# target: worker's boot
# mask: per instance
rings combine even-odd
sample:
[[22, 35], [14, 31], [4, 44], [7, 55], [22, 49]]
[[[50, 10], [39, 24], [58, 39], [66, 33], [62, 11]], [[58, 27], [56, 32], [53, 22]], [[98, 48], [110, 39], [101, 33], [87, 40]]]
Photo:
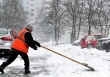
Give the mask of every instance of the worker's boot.
[[3, 75], [4, 73], [4, 71], [2, 67], [0, 65], [0, 71]]
[[30, 72], [29, 67], [26, 67], [25, 70], [25, 74], [27, 74], [31, 73], [31, 70]]
[[29, 70], [25, 70], [25, 74], [28, 74], [32, 72]]

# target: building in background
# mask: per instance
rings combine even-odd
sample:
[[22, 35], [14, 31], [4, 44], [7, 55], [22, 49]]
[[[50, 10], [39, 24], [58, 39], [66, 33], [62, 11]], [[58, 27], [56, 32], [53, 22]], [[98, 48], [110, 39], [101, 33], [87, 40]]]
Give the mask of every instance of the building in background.
[[[27, 21], [28, 23], [33, 25], [34, 29], [35, 29], [33, 33], [34, 38], [36, 38], [38, 35], [38, 29], [37, 29], [39, 25], [38, 24], [37, 20], [39, 20], [39, 18], [38, 13], [42, 6], [42, 1], [44, 0], [23, 0], [23, 5], [25, 10], [27, 14]], [[37, 34], [36, 35], [36, 33], [37, 33]]]
[[35, 20], [37, 16], [37, 0], [23, 0], [23, 2], [24, 8], [27, 14], [28, 20], [27, 18], [27, 22], [28, 22], [33, 25], [35, 25]]
[[38, 10], [39, 10], [41, 6], [42, 0], [38, 1], [40, 0], [23, 0], [23, 5], [25, 10], [27, 14], [28, 20], [27, 18], [27, 22], [33, 25], [35, 29], [36, 25], [36, 19], [38, 14]]
[[53, 0], [43, 0], [42, 2], [42, 6], [44, 10], [45, 14], [45, 15], [49, 15], [48, 14], [51, 10], [51, 1]]

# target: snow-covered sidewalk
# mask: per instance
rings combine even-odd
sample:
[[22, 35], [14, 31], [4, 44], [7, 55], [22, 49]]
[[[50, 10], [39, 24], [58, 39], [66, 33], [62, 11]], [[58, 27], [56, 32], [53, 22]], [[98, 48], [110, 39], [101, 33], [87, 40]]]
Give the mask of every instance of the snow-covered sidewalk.
[[[40, 48], [36, 51], [30, 48], [29, 53], [28, 52], [30, 59], [30, 69], [32, 73], [28, 75], [25, 75], [23, 74], [24, 70], [24, 66], [23, 61], [20, 56], [10, 65], [6, 68], [5, 69], [5, 73], [7, 74], [1, 75], [0, 76], [1, 77], [16, 77], [15, 75], [17, 75], [17, 77], [48, 77], [110, 77], [110, 53], [106, 53], [105, 51], [101, 51], [96, 49], [89, 49], [91, 50], [84, 48], [86, 49], [82, 49], [79, 47], [73, 46], [69, 44], [60, 44], [62, 45], [54, 46], [46, 45], [46, 47], [51, 49], [57, 52], [74, 59], [82, 63], [86, 63], [90, 66], [94, 68], [97, 71], [90, 71], [88, 70], [89, 68], [83, 66], [77, 63], [71, 61], [65, 58], [47, 50], [43, 48]], [[0, 59], [0, 65], [4, 60], [5, 59]]]

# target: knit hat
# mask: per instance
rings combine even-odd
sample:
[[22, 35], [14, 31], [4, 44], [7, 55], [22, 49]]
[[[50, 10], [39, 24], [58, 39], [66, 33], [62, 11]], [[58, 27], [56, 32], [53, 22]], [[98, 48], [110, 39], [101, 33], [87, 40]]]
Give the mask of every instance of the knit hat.
[[27, 24], [25, 28], [31, 31], [33, 31], [33, 26], [30, 24], [28, 24], [28, 26]]

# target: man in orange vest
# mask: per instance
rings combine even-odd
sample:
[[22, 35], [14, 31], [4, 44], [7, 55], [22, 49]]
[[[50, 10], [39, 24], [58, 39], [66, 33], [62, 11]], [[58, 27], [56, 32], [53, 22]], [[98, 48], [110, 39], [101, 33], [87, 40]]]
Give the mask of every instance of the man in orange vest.
[[34, 38], [32, 37], [31, 33], [33, 30], [33, 29], [32, 25], [28, 24], [29, 25], [25, 25], [27, 26], [19, 32], [18, 35], [14, 41], [11, 47], [12, 51], [12, 53], [9, 59], [8, 59], [4, 62], [1, 64], [0, 68], [0, 72], [4, 74], [4, 68], [10, 64], [16, 59], [18, 55], [20, 55], [24, 61], [25, 69], [24, 67], [25, 71], [25, 75], [26, 74], [30, 73], [29, 66], [30, 66], [29, 61], [28, 55], [27, 55], [29, 47], [34, 48], [32, 49], [37, 50], [37, 47], [40, 47], [40, 43], [32, 39]]

